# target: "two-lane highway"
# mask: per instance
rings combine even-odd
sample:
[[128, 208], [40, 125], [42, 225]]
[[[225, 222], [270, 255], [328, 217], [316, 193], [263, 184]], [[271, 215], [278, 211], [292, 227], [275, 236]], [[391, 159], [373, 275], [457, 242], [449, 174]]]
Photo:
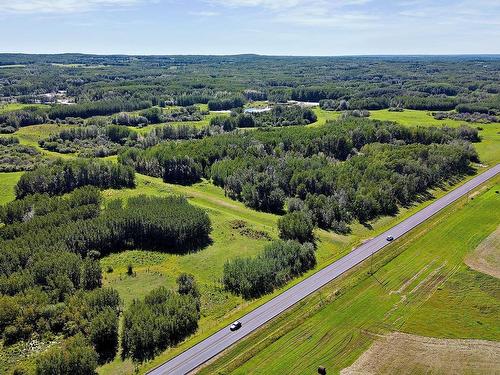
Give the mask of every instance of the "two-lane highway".
[[389, 230], [366, 242], [345, 256], [307, 278], [241, 318], [242, 327], [238, 330], [233, 332], [226, 327], [177, 356], [151, 371], [149, 375], [173, 375], [189, 373], [230, 346], [309, 295], [382, 249], [389, 243], [386, 238], [390, 235], [397, 239], [461, 197], [465, 195], [500, 172], [500, 164], [499, 164], [472, 179], [393, 227]]

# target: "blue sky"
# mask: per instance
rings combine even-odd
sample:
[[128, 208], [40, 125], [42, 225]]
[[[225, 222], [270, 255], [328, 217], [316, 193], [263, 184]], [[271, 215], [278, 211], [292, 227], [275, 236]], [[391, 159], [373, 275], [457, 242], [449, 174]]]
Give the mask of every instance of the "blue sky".
[[57, 53], [64, 52], [144, 54], [225, 54], [252, 53], [280, 55], [427, 54], [500, 53], [500, 0], [252, 0], [0, 0], [0, 52]]

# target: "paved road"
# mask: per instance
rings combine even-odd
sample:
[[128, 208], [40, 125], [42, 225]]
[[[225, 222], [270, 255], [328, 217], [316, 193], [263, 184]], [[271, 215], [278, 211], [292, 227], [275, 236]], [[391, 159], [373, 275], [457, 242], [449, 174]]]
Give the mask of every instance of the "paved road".
[[261, 326], [296, 303], [339, 276], [388, 245], [386, 238], [389, 234], [396, 239], [431, 217], [439, 211], [500, 172], [500, 163], [496, 166], [479, 175], [436, 201], [420, 211], [378, 236], [366, 242], [342, 258], [326, 267], [239, 319], [242, 323], [242, 327], [237, 331], [231, 332], [227, 326], [206, 339], [148, 373], [154, 375], [175, 375], [188, 373]]

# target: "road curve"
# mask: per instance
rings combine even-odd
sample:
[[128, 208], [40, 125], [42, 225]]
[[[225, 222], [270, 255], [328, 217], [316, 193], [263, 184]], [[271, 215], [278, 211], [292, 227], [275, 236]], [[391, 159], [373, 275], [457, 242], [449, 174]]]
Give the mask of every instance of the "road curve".
[[388, 245], [386, 238], [389, 234], [397, 239], [461, 197], [496, 175], [500, 172], [500, 163], [472, 179], [388, 230], [358, 247], [345, 256], [302, 281], [239, 319], [242, 323], [242, 327], [237, 331], [231, 332], [227, 326], [194, 346], [149, 372], [150, 375], [177, 375], [189, 373], [230, 346], [320, 288]]

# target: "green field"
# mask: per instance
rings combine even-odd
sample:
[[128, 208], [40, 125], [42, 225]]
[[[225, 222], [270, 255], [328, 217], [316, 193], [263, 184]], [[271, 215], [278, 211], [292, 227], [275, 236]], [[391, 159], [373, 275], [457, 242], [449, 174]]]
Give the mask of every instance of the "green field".
[[24, 109], [24, 108], [29, 107], [48, 108], [49, 106], [50, 105], [38, 104], [32, 104], [12, 103], [9, 103], [5, 104], [0, 104], [0, 113], [4, 113], [12, 111]]
[[464, 124], [471, 127], [481, 128], [482, 130], [478, 131], [483, 141], [474, 145], [479, 154], [482, 163], [490, 165], [500, 162], [500, 123], [481, 124], [469, 123], [461, 121], [445, 119], [446, 120], [436, 120], [429, 111], [405, 110], [402, 112], [391, 112], [387, 110], [378, 110], [376, 111], [370, 111], [370, 118], [373, 119], [387, 121], [395, 121], [403, 125], [412, 126], [443, 126], [456, 127]]
[[[379, 335], [394, 331], [401, 331], [421, 335], [451, 338], [479, 338], [491, 340], [500, 340], [500, 327], [496, 318], [500, 310], [500, 280], [471, 270], [463, 262], [464, 257], [470, 252], [500, 224], [500, 197], [496, 191], [500, 188], [500, 178], [497, 178], [471, 200], [465, 197], [442, 212], [374, 258], [372, 266], [368, 261], [345, 276], [331, 283], [251, 336], [227, 351], [224, 355], [200, 372], [204, 374], [243, 374], [272, 373], [287, 374], [314, 373], [319, 365], [325, 365], [330, 373], [335, 373], [351, 364]], [[371, 268], [374, 272], [372, 277], [369, 272]]]
[[339, 118], [340, 116], [340, 112], [328, 111], [322, 109], [318, 107], [315, 107], [311, 110], [316, 114], [317, 118], [316, 122], [310, 125], [311, 126], [317, 126], [324, 125], [327, 121], [331, 121]]
[[23, 172], [11, 172], [7, 173], [3, 172], [0, 172], [0, 205], [7, 203], [15, 199], [14, 187], [19, 179]]

